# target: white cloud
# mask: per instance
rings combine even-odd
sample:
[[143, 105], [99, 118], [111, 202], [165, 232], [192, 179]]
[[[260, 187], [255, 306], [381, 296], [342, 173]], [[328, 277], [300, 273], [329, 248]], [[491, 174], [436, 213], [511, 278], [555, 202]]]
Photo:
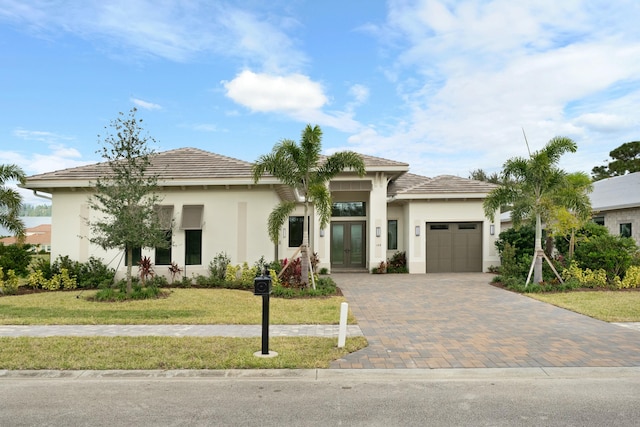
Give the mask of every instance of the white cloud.
[[293, 112], [303, 110], [315, 110], [323, 107], [328, 101], [320, 84], [312, 81], [309, 77], [299, 74], [293, 74], [285, 76], [266, 74], [259, 74], [246, 70], [237, 75], [232, 81], [222, 82], [227, 91], [226, 95], [234, 101], [254, 111], [267, 112], [277, 111], [282, 112]]
[[[406, 161], [429, 175], [453, 171], [500, 167], [508, 157], [527, 154], [521, 129], [526, 131], [532, 150], [540, 148], [556, 135], [572, 136], [582, 149], [575, 155], [582, 163], [568, 161], [574, 167], [590, 170], [595, 159], [624, 141], [625, 136], [640, 121], [632, 116], [640, 96], [636, 84], [623, 85], [635, 81], [640, 73], [640, 32], [633, 23], [637, 18], [640, 7], [637, 3], [626, 1], [614, 6], [605, 1], [587, 5], [577, 1], [516, 2], [500, 0], [482, 2], [410, 1], [390, 1], [388, 19], [385, 25], [368, 27], [384, 43], [386, 56], [395, 54], [395, 62], [385, 70], [409, 112], [395, 122], [386, 121], [384, 129], [380, 122], [351, 136], [347, 148]], [[626, 90], [610, 90], [621, 83]]]
[[141, 108], [148, 110], [158, 110], [162, 108], [161, 105], [136, 98], [131, 98], [130, 101], [135, 105]]
[[320, 83], [312, 81], [309, 77], [301, 74], [279, 75], [260, 73], [245, 70], [230, 81], [222, 81], [223, 86], [226, 90], [226, 96], [235, 102], [255, 112], [284, 114], [299, 121], [333, 127], [342, 131], [351, 132], [361, 128], [360, 124], [353, 119], [350, 112], [332, 111], [325, 113], [322, 109], [328, 105], [328, 99]]
[[61, 140], [73, 140], [73, 138], [66, 136], [47, 131], [30, 130], [18, 128], [12, 132], [14, 136], [25, 140], [32, 141], [49, 142], [49, 143]]

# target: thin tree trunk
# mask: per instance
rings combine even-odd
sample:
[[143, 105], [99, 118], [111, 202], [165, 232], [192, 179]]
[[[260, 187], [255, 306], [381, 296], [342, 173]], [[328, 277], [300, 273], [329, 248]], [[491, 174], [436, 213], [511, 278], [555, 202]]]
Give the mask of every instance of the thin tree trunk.
[[133, 248], [129, 247], [128, 246], [126, 250], [127, 254], [127, 277], [126, 292], [129, 296], [132, 292], [132, 274], [133, 252]]
[[301, 282], [303, 287], [307, 288], [308, 286], [309, 258], [308, 253], [309, 236], [308, 235], [308, 204], [306, 201], [304, 205], [303, 230], [303, 239], [301, 247]]
[[536, 216], [535, 244], [535, 253], [534, 278], [534, 282], [538, 283], [542, 282], [542, 253], [543, 251], [541, 243], [542, 235], [541, 218], [539, 213], [537, 213]]

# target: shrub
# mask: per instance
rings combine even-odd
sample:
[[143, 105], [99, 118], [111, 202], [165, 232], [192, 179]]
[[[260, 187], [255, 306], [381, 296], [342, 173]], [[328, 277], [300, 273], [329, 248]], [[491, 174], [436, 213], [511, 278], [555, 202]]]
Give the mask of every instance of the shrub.
[[183, 270], [174, 262], [172, 262], [168, 269], [171, 276], [171, 283], [173, 284], [175, 281], [176, 277], [180, 275], [181, 274]]
[[27, 282], [33, 289], [44, 288], [48, 283], [49, 278], [46, 278], [42, 270], [37, 270], [29, 274], [27, 278]]
[[138, 271], [140, 279], [143, 284], [149, 279], [153, 279], [155, 273], [153, 267], [153, 263], [150, 257], [144, 256], [138, 261]]
[[48, 290], [57, 290], [62, 289], [66, 290], [77, 289], [77, 283], [75, 277], [70, 277], [67, 268], [62, 268], [60, 273], [56, 274], [50, 279], [42, 285], [42, 288]]
[[582, 269], [589, 269], [593, 271], [603, 269], [606, 273], [609, 281], [613, 281], [616, 276], [623, 277], [630, 266], [638, 249], [633, 239], [607, 234], [588, 237], [576, 247], [574, 259]]
[[109, 302], [131, 300], [136, 300], [151, 299], [163, 297], [167, 294], [154, 284], [155, 279], [147, 281], [145, 284], [142, 284], [135, 278], [132, 284], [132, 292], [128, 295], [126, 292], [126, 280], [119, 280], [115, 287], [102, 287], [90, 300]]
[[19, 280], [17, 276], [13, 270], [8, 270], [5, 275], [1, 266], [0, 269], [0, 294], [13, 295], [17, 293], [19, 285]]
[[508, 243], [514, 248], [515, 252], [514, 259], [521, 260], [524, 255], [532, 255], [534, 251], [535, 241], [535, 227], [528, 225], [524, 225], [518, 228], [511, 228], [501, 232], [498, 239], [495, 244], [500, 254], [502, 254], [505, 244]]
[[221, 252], [215, 256], [213, 260], [209, 264], [208, 268], [211, 279], [215, 282], [221, 282], [225, 281], [226, 277], [227, 269], [230, 264], [230, 259], [225, 252]]
[[572, 261], [569, 266], [569, 267], [562, 271], [561, 275], [564, 281], [568, 281], [575, 280], [581, 287], [596, 288], [602, 288], [607, 287], [608, 283], [607, 273], [602, 269], [593, 271], [587, 268], [583, 270], [579, 268], [576, 262]]
[[393, 254], [388, 263], [386, 269], [388, 273], [408, 273], [406, 262], [406, 254], [403, 250], [402, 252], [397, 252]]
[[13, 270], [17, 276], [24, 277], [29, 273], [29, 266], [31, 262], [31, 258], [32, 254], [29, 249], [33, 246], [27, 244], [23, 245], [13, 244], [5, 246], [3, 243], [0, 243], [0, 267], [5, 271]]
[[624, 278], [617, 283], [618, 288], [636, 288], [640, 287], [640, 267], [634, 265], [634, 266], [629, 267]]

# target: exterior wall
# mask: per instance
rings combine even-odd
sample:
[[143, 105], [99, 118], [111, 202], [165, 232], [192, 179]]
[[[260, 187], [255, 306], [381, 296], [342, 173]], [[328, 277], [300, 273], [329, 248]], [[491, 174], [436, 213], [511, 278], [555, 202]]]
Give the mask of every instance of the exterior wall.
[[[174, 205], [174, 221], [172, 259], [183, 271], [184, 277], [191, 277], [198, 274], [207, 274], [209, 262], [219, 253], [224, 252], [229, 256], [233, 264], [240, 264], [246, 261], [251, 265], [263, 255], [268, 261], [273, 260], [275, 249], [268, 236], [267, 227], [268, 215], [279, 200], [272, 189], [257, 187], [239, 187], [230, 189], [220, 188], [173, 190], [166, 191], [161, 205]], [[88, 242], [89, 228], [83, 218], [95, 219], [96, 212], [90, 210], [87, 203], [88, 193], [80, 191], [74, 192], [66, 191], [53, 193], [52, 210], [52, 260], [61, 255], [67, 255], [72, 259], [83, 262], [92, 256], [100, 258], [111, 267], [116, 268], [120, 277], [126, 270], [121, 250], [103, 250], [99, 247]], [[182, 209], [183, 205], [203, 205], [202, 244], [202, 264], [185, 266], [185, 231], [180, 229]], [[156, 274], [168, 275], [168, 267], [155, 266]], [[155, 250], [143, 248], [142, 255], [155, 258]]]
[[[482, 265], [483, 271], [487, 271], [491, 265], [499, 265], [499, 257], [495, 246], [495, 242], [500, 232], [499, 221], [495, 222], [494, 234], [490, 235], [490, 221], [485, 217], [481, 200], [465, 201], [414, 201], [407, 205], [404, 235], [406, 240], [407, 264], [411, 274], [420, 274], [426, 272], [426, 231], [425, 227], [427, 222], [482, 222], [482, 233], [483, 239], [482, 248], [483, 256]], [[416, 230], [419, 226], [420, 235], [416, 237]]]
[[605, 224], [604, 224], [612, 235], [620, 235], [620, 224], [627, 223], [632, 223], [632, 237], [640, 247], [640, 208], [630, 208], [628, 209], [624, 209], [600, 212], [598, 216], [604, 216]]
[[[372, 186], [372, 190], [369, 196], [369, 208], [368, 212], [369, 216], [367, 224], [368, 236], [368, 257], [367, 268], [369, 270], [386, 260], [387, 244], [387, 178], [385, 174], [379, 173], [373, 179]], [[381, 229], [378, 237], [377, 229]]]

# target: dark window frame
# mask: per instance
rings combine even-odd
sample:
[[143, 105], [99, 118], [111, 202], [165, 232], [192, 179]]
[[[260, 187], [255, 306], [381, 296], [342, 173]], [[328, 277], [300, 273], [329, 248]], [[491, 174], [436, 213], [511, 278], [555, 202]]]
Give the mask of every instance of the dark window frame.
[[387, 220], [387, 233], [388, 237], [387, 242], [387, 250], [398, 250], [398, 220]]

